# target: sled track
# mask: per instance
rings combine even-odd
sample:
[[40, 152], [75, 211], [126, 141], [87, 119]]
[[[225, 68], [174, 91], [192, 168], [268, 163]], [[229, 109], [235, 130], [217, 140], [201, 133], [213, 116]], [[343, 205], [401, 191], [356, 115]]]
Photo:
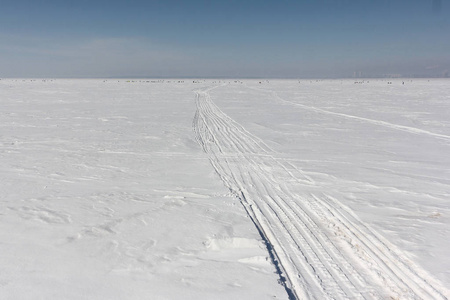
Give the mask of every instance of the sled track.
[[269, 249], [291, 298], [298, 299], [447, 299], [448, 293], [440, 284], [411, 262], [397, 249], [356, 217], [351, 210], [330, 195], [322, 193], [310, 194], [300, 194], [291, 192], [293, 185], [300, 184], [314, 185], [314, 181], [290, 163], [276, 157], [276, 153], [261, 140], [254, 136], [220, 110], [212, 101], [208, 92], [213, 88], [196, 91], [196, 101], [197, 109], [193, 122], [193, 128], [198, 142], [209, 157], [211, 164], [226, 186], [238, 197], [268, 245]]
[[426, 130], [418, 128], [391, 123], [385, 121], [373, 119], [365, 118], [357, 116], [336, 112], [330, 111], [316, 107], [306, 105], [292, 101], [287, 100], [282, 98], [275, 92], [260, 88], [248, 87], [256, 91], [269, 93], [280, 102], [295, 106], [300, 107], [306, 110], [313, 111], [317, 113], [331, 115], [362, 122], [397, 130], [408, 132], [413, 134], [424, 135], [440, 139], [446, 141], [450, 141], [450, 136], [442, 134], [436, 133]]

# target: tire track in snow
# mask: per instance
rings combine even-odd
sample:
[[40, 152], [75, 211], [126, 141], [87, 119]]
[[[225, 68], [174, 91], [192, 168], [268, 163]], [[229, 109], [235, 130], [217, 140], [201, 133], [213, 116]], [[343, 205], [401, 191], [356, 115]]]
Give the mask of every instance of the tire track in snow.
[[426, 135], [437, 138], [443, 140], [450, 141], [450, 136], [433, 132], [426, 130], [418, 128], [402, 125], [390, 123], [385, 121], [367, 118], [352, 115], [330, 111], [315, 107], [306, 105], [281, 98], [276, 92], [264, 89], [249, 87], [250, 88], [261, 92], [261, 91], [270, 93], [277, 99], [281, 102], [287, 103], [291, 105], [297, 106], [307, 110], [313, 111], [318, 113], [332, 115], [342, 117], [348, 119], [358, 120], [359, 121], [376, 125], [386, 127], [392, 129], [399, 130], [415, 134]]
[[193, 122], [193, 128], [198, 142], [209, 157], [211, 164], [224, 183], [240, 200], [268, 245], [272, 257], [280, 271], [291, 298], [299, 299], [385, 299], [389, 297], [407, 299], [446, 299], [448, 292], [424, 272], [409, 262], [402, 253], [363, 223], [349, 210], [332, 197], [321, 193], [316, 195], [299, 195], [291, 192], [290, 184], [314, 184], [313, 180], [291, 165], [275, 157], [276, 153], [261, 140], [250, 133], [220, 110], [212, 101], [208, 92], [213, 88], [196, 91], [196, 101], [197, 109]]

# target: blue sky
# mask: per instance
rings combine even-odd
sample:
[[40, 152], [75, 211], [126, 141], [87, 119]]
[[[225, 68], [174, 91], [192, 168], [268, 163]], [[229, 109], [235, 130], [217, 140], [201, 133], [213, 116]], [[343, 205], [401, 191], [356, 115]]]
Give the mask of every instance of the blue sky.
[[99, 0], [57, 1], [34, 0], [30, 1], [0, 1], [0, 77], [263, 77], [313, 78], [320, 77], [351, 77], [356, 72], [366, 76], [391, 74], [441, 76], [450, 71], [450, 0], [288, 0], [268, 1], [264, 0], [180, 1]]

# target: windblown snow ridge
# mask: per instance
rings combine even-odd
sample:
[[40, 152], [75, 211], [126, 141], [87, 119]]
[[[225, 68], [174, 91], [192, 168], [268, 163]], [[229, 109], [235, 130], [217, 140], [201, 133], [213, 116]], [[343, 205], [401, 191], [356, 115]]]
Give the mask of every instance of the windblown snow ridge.
[[196, 101], [197, 109], [193, 122], [193, 128], [198, 142], [209, 157], [211, 164], [226, 186], [239, 198], [272, 252], [273, 258], [278, 264], [278, 268], [286, 280], [285, 284], [291, 298], [306, 299], [448, 299], [449, 292], [430, 276], [407, 259], [403, 253], [361, 221], [351, 211], [331, 195], [323, 193], [306, 193], [301, 195], [291, 192], [293, 185], [315, 185], [314, 181], [290, 163], [276, 157], [276, 153], [261, 140], [250, 133], [243, 127], [224, 113], [212, 102], [209, 92], [212, 88], [196, 91]]

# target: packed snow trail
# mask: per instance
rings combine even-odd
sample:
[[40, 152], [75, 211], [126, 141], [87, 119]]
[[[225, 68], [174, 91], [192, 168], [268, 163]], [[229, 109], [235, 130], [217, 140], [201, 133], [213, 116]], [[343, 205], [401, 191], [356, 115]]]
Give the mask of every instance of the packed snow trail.
[[305, 105], [300, 103], [287, 100], [279, 96], [276, 92], [254, 87], [248, 87], [257, 91], [263, 91], [269, 93], [271, 93], [274, 98], [281, 102], [300, 107], [306, 110], [313, 111], [317, 113], [326, 114], [340, 117], [348, 119], [358, 120], [358, 121], [376, 125], [381, 126], [388, 128], [407, 132], [415, 134], [431, 136], [432, 137], [447, 141], [450, 141], [450, 136], [442, 134], [436, 133], [426, 130], [418, 128], [396, 124], [380, 120], [365, 118], [357, 116], [341, 113], [331, 111], [312, 106]]
[[215, 87], [195, 92], [197, 109], [193, 122], [193, 128], [198, 142], [208, 155], [212, 165], [226, 186], [239, 198], [263, 237], [270, 246], [271, 255], [280, 269], [291, 298], [304, 299], [448, 299], [448, 292], [440, 284], [411, 262], [397, 249], [356, 217], [350, 210], [333, 197], [322, 192], [299, 194], [291, 192], [293, 184], [305, 184], [314, 186], [315, 182], [301, 171], [285, 161], [276, 157], [276, 153], [261, 140], [254, 136], [218, 108], [212, 101], [208, 92]]

